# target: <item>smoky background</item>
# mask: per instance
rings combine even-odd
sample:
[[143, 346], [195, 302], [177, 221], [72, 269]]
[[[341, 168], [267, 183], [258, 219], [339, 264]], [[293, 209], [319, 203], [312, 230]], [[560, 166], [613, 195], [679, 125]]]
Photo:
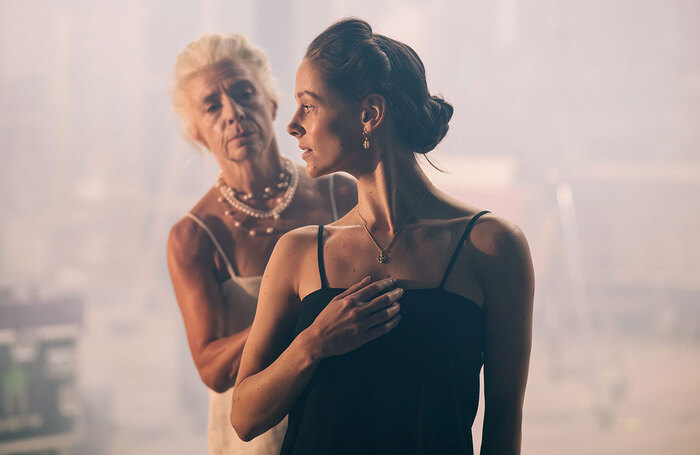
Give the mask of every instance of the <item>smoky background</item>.
[[[424, 61], [431, 90], [444, 96], [456, 108], [447, 138], [429, 156], [445, 173], [424, 166], [438, 187], [465, 202], [518, 222], [530, 241], [537, 279], [533, 347], [523, 424], [523, 454], [693, 454], [700, 445], [700, 241], [700, 154], [700, 2], [688, 0], [532, 1], [312, 0], [98, 1], [3, 0], [0, 4], [0, 373], [0, 453], [185, 454], [206, 452], [207, 393], [193, 366], [165, 264], [165, 245], [169, 229], [213, 183], [218, 169], [213, 158], [194, 150], [183, 138], [169, 100], [170, 72], [177, 53], [190, 41], [207, 32], [242, 32], [267, 52], [278, 83], [280, 109], [275, 125], [281, 152], [301, 163], [296, 141], [284, 132], [295, 106], [292, 94], [296, 69], [310, 40], [336, 19], [353, 15], [369, 21], [375, 31], [411, 44]], [[473, 429], [478, 447], [480, 415]]]

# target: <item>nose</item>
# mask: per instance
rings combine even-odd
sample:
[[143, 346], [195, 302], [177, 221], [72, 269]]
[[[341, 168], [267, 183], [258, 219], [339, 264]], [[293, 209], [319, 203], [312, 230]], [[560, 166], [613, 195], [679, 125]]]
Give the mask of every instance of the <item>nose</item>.
[[223, 101], [223, 108], [225, 111], [225, 119], [228, 124], [232, 124], [237, 121], [244, 117], [245, 113], [242, 107], [234, 100], [226, 96]]
[[297, 115], [295, 114], [288, 125], [286, 129], [289, 134], [297, 138], [302, 137], [305, 133], [304, 128], [299, 124], [297, 119]]

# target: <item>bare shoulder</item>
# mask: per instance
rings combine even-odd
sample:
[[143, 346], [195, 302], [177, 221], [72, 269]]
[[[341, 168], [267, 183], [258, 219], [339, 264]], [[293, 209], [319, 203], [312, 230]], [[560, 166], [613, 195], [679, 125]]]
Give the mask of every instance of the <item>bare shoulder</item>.
[[318, 228], [319, 227], [311, 225], [297, 228], [287, 232], [279, 238], [275, 246], [266, 270], [272, 269], [270, 265], [276, 266], [278, 262], [283, 261], [287, 264], [299, 263], [316, 249]]
[[357, 195], [357, 184], [355, 179], [349, 175], [344, 173], [334, 173], [334, 185], [337, 195], [340, 196], [355, 195], [355, 199]]
[[318, 231], [318, 227], [312, 225], [298, 228], [290, 231], [281, 236], [274, 248], [264, 273], [263, 282], [274, 282], [298, 295], [300, 282], [305, 272], [315, 264]]
[[304, 255], [312, 246], [315, 248], [317, 240], [318, 230], [318, 226], [312, 225], [307, 226], [303, 226], [284, 233], [277, 242], [274, 249], [277, 255], [282, 255], [286, 257], [293, 255]]
[[[182, 263], [197, 261], [207, 257], [211, 258], [213, 246], [207, 234], [201, 226], [191, 218], [187, 216], [184, 216], [171, 227], [167, 244], [167, 252], [169, 260], [174, 259]], [[197, 203], [189, 212], [195, 216], [203, 220], [207, 219], [214, 196], [211, 189]]]
[[205, 257], [211, 257], [211, 253], [210, 242], [204, 230], [194, 221], [187, 217], [183, 217], [172, 226], [168, 237], [167, 248], [168, 264], [174, 265], [186, 266], [201, 262]]
[[356, 180], [350, 176], [344, 173], [336, 173], [334, 176], [334, 191], [339, 213], [341, 216], [346, 213], [357, 204], [358, 197]]
[[469, 239], [474, 249], [479, 253], [475, 255], [478, 266], [479, 274], [490, 308], [506, 307], [511, 309], [518, 308], [524, 311], [531, 308], [534, 294], [534, 271], [528, 243], [523, 232], [515, 223], [494, 215], [484, 215], [478, 220], [473, 229]]
[[522, 255], [528, 248], [526, 237], [518, 225], [504, 218], [490, 214], [485, 214], [477, 220], [471, 232], [469, 241], [477, 250], [491, 258], [499, 258], [506, 259], [510, 257]]

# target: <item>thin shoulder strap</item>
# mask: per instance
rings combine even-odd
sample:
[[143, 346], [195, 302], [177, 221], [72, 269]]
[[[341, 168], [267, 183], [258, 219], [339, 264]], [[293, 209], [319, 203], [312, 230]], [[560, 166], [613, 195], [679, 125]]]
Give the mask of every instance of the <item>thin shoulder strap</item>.
[[319, 273], [321, 281], [321, 287], [325, 289], [329, 287], [325, 271], [323, 251], [323, 239], [324, 225], [318, 225], [318, 243], [317, 247], [318, 261]]
[[330, 202], [333, 220], [338, 220], [338, 212], [336, 200], [335, 196], [334, 183], [334, 174], [329, 174], [329, 184]]
[[199, 225], [208, 235], [212, 241], [219, 253], [222, 257], [226, 265], [229, 274], [232, 278], [237, 276], [226, 254], [218, 241], [210, 229], [206, 225], [202, 219], [195, 215], [189, 212], [184, 215], [189, 218]]
[[482, 216], [487, 213], [491, 213], [488, 211], [481, 211], [472, 217], [465, 230], [452, 256], [441, 281], [438, 288], [443, 288], [454, 264], [463, 245], [465, 241], [468, 237], [476, 221]]

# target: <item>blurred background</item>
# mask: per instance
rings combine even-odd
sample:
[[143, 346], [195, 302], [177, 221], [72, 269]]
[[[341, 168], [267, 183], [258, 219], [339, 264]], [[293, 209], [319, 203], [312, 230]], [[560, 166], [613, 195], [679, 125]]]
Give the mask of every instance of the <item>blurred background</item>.
[[[516, 221], [529, 238], [537, 275], [534, 340], [523, 427], [523, 454], [697, 454], [700, 448], [700, 195], [700, 2], [696, 0], [519, 1], [515, 0], [291, 0], [117, 1], [75, 0], [1, 0], [0, 15], [0, 453], [93, 454], [205, 454], [207, 394], [193, 367], [165, 264], [165, 245], [169, 229], [213, 183], [218, 169], [213, 159], [192, 149], [183, 138], [169, 104], [170, 71], [178, 50], [205, 32], [242, 32], [266, 50], [279, 83], [280, 107], [276, 127], [281, 151], [301, 163], [296, 142], [283, 131], [295, 107], [292, 95], [296, 68], [310, 40], [337, 18], [352, 15], [367, 19], [377, 31], [411, 44], [424, 60], [430, 88], [452, 102], [456, 109], [446, 140], [429, 156], [447, 173], [427, 169], [437, 186], [460, 199]], [[473, 429], [479, 444], [479, 418]]]

